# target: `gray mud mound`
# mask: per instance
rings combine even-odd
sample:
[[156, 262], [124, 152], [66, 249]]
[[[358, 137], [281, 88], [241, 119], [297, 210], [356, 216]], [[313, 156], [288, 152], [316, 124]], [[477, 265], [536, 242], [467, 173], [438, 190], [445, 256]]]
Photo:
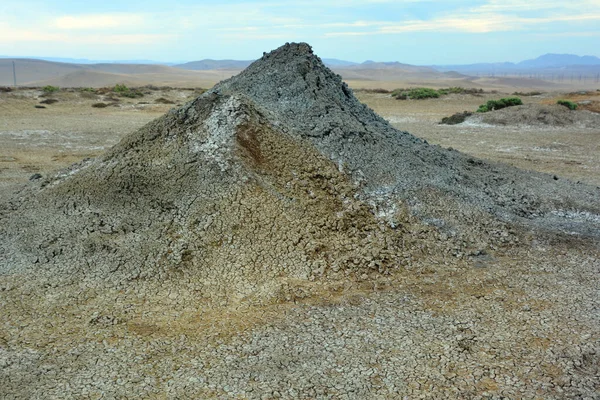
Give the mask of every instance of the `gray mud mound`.
[[90, 285], [102, 281], [114, 287], [127, 286], [131, 281], [170, 278], [188, 280], [207, 297], [222, 292], [234, 297], [273, 295], [272, 280], [282, 276], [305, 280], [340, 271], [383, 271], [390, 265], [402, 264], [401, 229], [393, 229], [377, 220], [367, 205], [356, 199], [356, 187], [337, 168], [306, 143], [283, 134], [263, 117], [248, 99], [237, 94], [225, 95], [209, 94], [151, 123], [124, 140], [100, 158], [83, 162], [26, 188], [17, 198], [2, 209], [2, 273], [32, 270], [55, 283], [83, 279]]
[[0, 398], [353, 398], [481, 398], [588, 397], [598, 386], [597, 290], [600, 189], [541, 174], [523, 171], [437, 147], [393, 127], [356, 99], [350, 89], [315, 56], [307, 44], [288, 44], [264, 56], [239, 75], [129, 135], [102, 156], [30, 182], [0, 203]]
[[[574, 184], [565, 180], [557, 182], [550, 176], [477, 160], [457, 152], [430, 145], [406, 132], [398, 131], [354, 97], [352, 92], [338, 75], [326, 68], [307, 44], [284, 46], [264, 56], [238, 75], [217, 85], [213, 91], [221, 93], [242, 93], [252, 99], [272, 123], [291, 135], [307, 139], [324, 155], [328, 157], [352, 177], [353, 181], [361, 183], [363, 198], [384, 208], [393, 207], [398, 199], [413, 205], [413, 211], [421, 210], [431, 218], [432, 210], [425, 212], [436, 198], [452, 199], [465, 206], [450, 212], [454, 214], [471, 213], [466, 208], [475, 208], [512, 221], [522, 218], [533, 219], [540, 218], [557, 209], [587, 210], [597, 215], [600, 208], [600, 192], [598, 188]], [[584, 226], [583, 232], [595, 231], [598, 227]], [[542, 221], [541, 225], [553, 229], [558, 228]]]
[[477, 113], [467, 118], [467, 123], [480, 123], [492, 125], [507, 126], [534, 126], [559, 127], [598, 128], [600, 125], [600, 114], [585, 110], [571, 110], [566, 107], [559, 105], [550, 105], [528, 104], [526, 105], [516, 106], [485, 113]]
[[[493, 243], [506, 222], [553, 231], [562, 231], [597, 237], [600, 190], [542, 174], [523, 171], [478, 160], [463, 154], [431, 145], [393, 127], [356, 99], [350, 89], [315, 56], [307, 44], [290, 44], [266, 54], [239, 75], [132, 134], [98, 159], [85, 161], [53, 176], [32, 182], [0, 209], [1, 272], [30, 270], [54, 280], [83, 279], [90, 282], [109, 282], [118, 286], [137, 279], [164, 279], [181, 275], [204, 288], [206, 295], [221, 291], [241, 297], [274, 290], [269, 282], [279, 276], [312, 280], [326, 273], [383, 271], [411, 257], [406, 240], [398, 241], [410, 215], [453, 236], [468, 235], [470, 243]], [[566, 218], [583, 213], [591, 218]]]

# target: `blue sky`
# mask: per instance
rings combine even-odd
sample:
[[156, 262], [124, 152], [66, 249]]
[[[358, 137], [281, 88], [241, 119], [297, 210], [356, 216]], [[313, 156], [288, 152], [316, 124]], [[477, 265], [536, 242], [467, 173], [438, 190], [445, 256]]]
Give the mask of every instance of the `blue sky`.
[[101, 59], [149, 59], [161, 61], [188, 61], [206, 58], [254, 59], [288, 41], [304, 41], [310, 43], [320, 57], [350, 60], [399, 61], [412, 64], [459, 64], [479, 62], [518, 61], [550, 52], [600, 56], [600, 0], [470, 0], [324, 0], [258, 1], [122, 0], [82, 1], [76, 0], [1, 0], [0, 5], [0, 55], [59, 57]]

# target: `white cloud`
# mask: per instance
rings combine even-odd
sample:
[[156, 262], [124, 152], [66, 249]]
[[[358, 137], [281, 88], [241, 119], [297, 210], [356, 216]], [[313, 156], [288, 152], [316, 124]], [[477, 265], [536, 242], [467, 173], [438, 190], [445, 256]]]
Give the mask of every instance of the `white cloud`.
[[174, 35], [163, 34], [125, 33], [107, 34], [89, 33], [74, 35], [61, 32], [51, 32], [33, 29], [22, 29], [8, 26], [7, 24], [0, 24], [0, 43], [4, 43], [11, 44], [17, 42], [56, 42], [62, 44], [105, 44], [132, 45], [151, 44], [173, 39]]
[[144, 19], [142, 15], [136, 14], [92, 14], [88, 15], [73, 15], [61, 16], [54, 21], [53, 26], [62, 30], [95, 30], [120, 28], [121, 27], [130, 28], [134, 26], [139, 26], [143, 25]]
[[[453, 13], [427, 20], [410, 20], [394, 22], [370, 22], [358, 21], [354, 23], [342, 24], [328, 24], [332, 27], [352, 27], [365, 29], [348, 31], [326, 32], [325, 37], [397, 34], [409, 32], [449, 32], [482, 33], [525, 30], [530, 30], [540, 26], [556, 23], [581, 23], [600, 22], [600, 1], [587, 1], [597, 6], [587, 9], [583, 12], [579, 8], [574, 13], [572, 9], [564, 9], [560, 12], [544, 13], [538, 12], [536, 17], [526, 16], [514, 11], [529, 11], [560, 7], [564, 2], [556, 2], [532, 0], [527, 4], [520, 1], [507, 0], [502, 2], [493, 0], [486, 5], [468, 10], [462, 14]], [[510, 9], [511, 13], [499, 12], [506, 8]], [[509, 8], [505, 3], [515, 6]]]

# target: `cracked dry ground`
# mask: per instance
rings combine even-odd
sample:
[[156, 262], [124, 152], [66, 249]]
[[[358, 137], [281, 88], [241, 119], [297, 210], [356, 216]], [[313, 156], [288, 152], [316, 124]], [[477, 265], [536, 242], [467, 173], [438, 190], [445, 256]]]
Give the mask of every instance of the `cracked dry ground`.
[[[522, 234], [522, 245], [508, 245], [494, 256], [490, 254], [459, 258], [453, 255], [413, 262], [413, 267], [384, 276], [374, 275], [328, 281], [285, 280], [277, 298], [267, 303], [210, 301], [167, 282], [139, 291], [135, 283], [124, 290], [86, 288], [77, 284], [58, 288], [29, 285], [17, 276], [1, 281], [0, 387], [4, 398], [397, 398], [580, 398], [597, 399], [599, 376], [598, 249], [588, 242], [541, 240]], [[423, 241], [424, 253], [430, 243]]]

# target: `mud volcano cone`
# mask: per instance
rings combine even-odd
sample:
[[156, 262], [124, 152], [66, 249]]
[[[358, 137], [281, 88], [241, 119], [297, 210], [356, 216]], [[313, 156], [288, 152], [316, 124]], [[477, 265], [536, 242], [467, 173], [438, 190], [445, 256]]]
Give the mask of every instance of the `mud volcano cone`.
[[[508, 224], [558, 232], [564, 230], [590, 236], [598, 235], [599, 191], [595, 188], [478, 160], [457, 152], [430, 145], [408, 133], [398, 131], [356, 99], [345, 83], [322, 63], [307, 44], [287, 44], [262, 57], [237, 76], [223, 82], [185, 106], [172, 111], [130, 135], [100, 158], [86, 161], [32, 184], [16, 194], [0, 211], [0, 272], [4, 274], [31, 274], [52, 285], [73, 281], [125, 287], [133, 281], [174, 280], [199, 289], [207, 296], [219, 294], [236, 297], [274, 295], [282, 279], [317, 279], [321, 277], [384, 273], [410, 264], [417, 253], [431, 252], [466, 247], [478, 248], [512, 240]], [[436, 236], [455, 237], [453, 245], [436, 243]]]

